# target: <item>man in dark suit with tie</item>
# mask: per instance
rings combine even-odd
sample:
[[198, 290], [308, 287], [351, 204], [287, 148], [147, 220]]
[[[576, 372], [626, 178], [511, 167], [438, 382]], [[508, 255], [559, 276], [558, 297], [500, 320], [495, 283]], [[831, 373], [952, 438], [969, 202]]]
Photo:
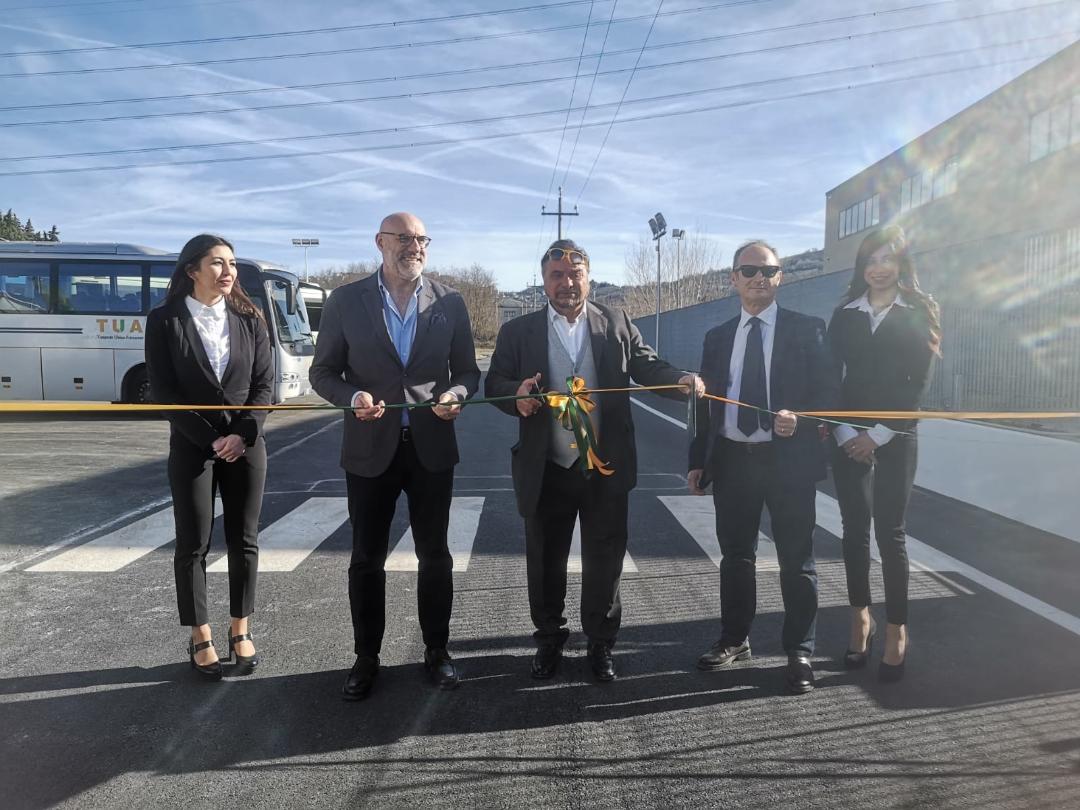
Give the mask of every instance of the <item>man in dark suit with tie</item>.
[[[614, 471], [607, 477], [596, 471], [585, 477], [572, 434], [557, 422], [553, 411], [536, 398], [498, 403], [503, 411], [519, 418], [519, 442], [511, 448], [513, 481], [519, 512], [524, 517], [529, 602], [538, 648], [532, 663], [532, 676], [541, 680], [554, 676], [569, 634], [563, 614], [567, 581], [567, 564], [575, 523], [580, 516], [582, 557], [581, 620], [588, 639], [589, 662], [597, 681], [609, 681], [616, 678], [612, 650], [621, 621], [619, 585], [627, 543], [628, 493], [636, 485], [636, 452], [629, 394], [623, 391], [593, 394], [597, 406], [590, 415], [598, 440], [597, 455]], [[645, 342], [625, 312], [589, 302], [589, 261], [586, 252], [570, 240], [557, 240], [544, 255], [540, 265], [549, 306], [507, 322], [500, 330], [484, 388], [487, 396], [525, 395], [542, 390], [565, 391], [567, 377], [581, 377], [590, 388], [626, 388], [632, 378], [639, 384], [700, 386], [700, 381], [662, 361]], [[686, 395], [673, 389], [663, 393], [677, 397]]]
[[796, 416], [795, 412], [833, 408], [836, 396], [823, 320], [778, 307], [774, 299], [783, 276], [776, 250], [763, 241], [752, 241], [735, 251], [731, 279], [742, 303], [741, 315], [707, 332], [703, 345], [702, 374], [708, 393], [744, 403], [747, 408], [705, 399], [699, 407], [697, 430], [690, 443], [688, 483], [691, 493], [703, 496], [706, 483], [712, 479], [717, 535], [721, 550], [721, 637], [698, 661], [699, 669], [716, 670], [751, 657], [749, 634], [756, 611], [756, 553], [763, 506], [768, 507], [773, 541], [776, 546], [785, 614], [781, 640], [789, 661], [784, 674], [787, 691], [798, 694], [813, 690], [814, 681], [810, 658], [813, 653], [817, 600], [817, 582], [812, 543], [815, 522], [816, 482], [825, 477], [824, 453], [816, 420]]
[[[341, 465], [345, 469], [353, 545], [348, 577], [356, 659], [342, 692], [346, 701], [366, 698], [376, 678], [385, 625], [385, 562], [396, 501], [403, 490], [407, 496], [411, 528], [419, 561], [418, 612], [425, 647], [424, 664], [433, 682], [442, 689], [456, 688], [458, 676], [447, 649], [453, 593], [452, 559], [446, 542], [455, 466], [459, 459], [453, 422], [460, 411], [460, 403], [477, 392], [479, 378], [469, 316], [460, 293], [422, 275], [430, 241], [423, 223], [411, 213], [396, 213], [385, 217], [374, 240], [383, 257], [378, 273], [334, 290], [327, 301], [310, 376], [314, 389], [329, 402], [354, 408], [345, 415]], [[389, 404], [438, 402], [440, 405], [411, 409], [385, 408]]]

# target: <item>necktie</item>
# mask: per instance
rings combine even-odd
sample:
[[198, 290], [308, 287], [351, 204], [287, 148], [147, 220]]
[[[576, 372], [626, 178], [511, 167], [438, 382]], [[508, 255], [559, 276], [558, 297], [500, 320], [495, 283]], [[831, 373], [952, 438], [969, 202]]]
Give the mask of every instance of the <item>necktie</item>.
[[[755, 316], [749, 319], [750, 332], [747, 337], [742, 373], [739, 398], [741, 402], [763, 408], [768, 408], [764, 353], [761, 332], [761, 320]], [[771, 420], [768, 413], [743, 407], [739, 408], [737, 422], [739, 430], [748, 437], [754, 433], [759, 426], [766, 431], [770, 428]]]

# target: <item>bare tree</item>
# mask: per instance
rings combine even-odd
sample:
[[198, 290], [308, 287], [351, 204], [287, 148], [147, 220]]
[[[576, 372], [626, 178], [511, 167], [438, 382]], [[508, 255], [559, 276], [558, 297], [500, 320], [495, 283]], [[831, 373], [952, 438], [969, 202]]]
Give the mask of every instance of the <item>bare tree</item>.
[[[727, 287], [726, 275], [718, 271], [720, 256], [717, 244], [701, 233], [690, 233], [675, 245], [674, 240], [662, 239], [660, 271], [661, 311], [688, 306], [722, 297]], [[655, 312], [657, 273], [655, 242], [643, 236], [626, 251], [626, 275], [629, 286], [625, 290], [626, 308], [633, 318]]]
[[425, 276], [434, 278], [452, 287], [461, 293], [467, 307], [472, 325], [474, 340], [479, 344], [488, 344], [493, 342], [498, 332], [498, 306], [499, 292], [493, 273], [478, 264], [474, 264], [467, 268], [453, 267], [442, 269], [436, 268], [425, 270]]
[[331, 290], [344, 284], [364, 278], [372, 274], [378, 270], [380, 263], [374, 259], [369, 261], [351, 262], [343, 266], [330, 266], [310, 275], [309, 281], [327, 290]]

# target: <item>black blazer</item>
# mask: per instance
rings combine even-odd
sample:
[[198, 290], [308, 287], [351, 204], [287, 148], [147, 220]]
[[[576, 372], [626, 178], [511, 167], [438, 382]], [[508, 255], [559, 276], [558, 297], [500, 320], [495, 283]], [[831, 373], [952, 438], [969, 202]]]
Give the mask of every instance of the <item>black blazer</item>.
[[[837, 397], [837, 384], [825, 337], [825, 322], [821, 319], [778, 307], [770, 368], [770, 406], [772, 410], [810, 411], [835, 409]], [[780, 475], [793, 481], [820, 480], [826, 476], [824, 447], [819, 434], [817, 420], [800, 418], [793, 437], [772, 437]], [[726, 397], [732, 350], [741, 314], [709, 331], [704, 339], [701, 369], [701, 375], [708, 393]], [[689, 448], [689, 469], [705, 469], [708, 476], [716, 442], [721, 437], [725, 413], [725, 403], [701, 399], [697, 411], [697, 429]]]
[[[182, 295], [166, 301], [151, 311], [146, 321], [145, 354], [152, 398], [157, 404], [230, 405], [271, 405], [273, 383], [273, 365], [266, 326], [259, 317], [239, 314], [227, 307], [230, 348], [229, 360], [220, 383], [213, 372], [193, 319]], [[175, 448], [196, 449], [204, 455], [212, 455], [212, 442], [231, 433], [240, 435], [247, 446], [252, 446], [262, 434], [267, 411], [167, 411], [164, 415], [171, 422], [170, 445]]]
[[[585, 380], [589, 387], [609, 388], [628, 387], [631, 379], [643, 385], [665, 385], [677, 383], [684, 373], [659, 358], [651, 347], [645, 344], [638, 330], [624, 311], [589, 302], [586, 306], [593, 356], [598, 376], [598, 380]], [[540, 371], [543, 390], [566, 390], [565, 380], [551, 380], [548, 363], [548, 308], [541, 309], [509, 321], [501, 327], [485, 381], [485, 395], [491, 397], [514, 395], [523, 380]], [[511, 448], [513, 481], [520, 515], [528, 517], [536, 510], [547, 456], [552, 419], [544, 410], [528, 418], [519, 417], [514, 401], [495, 403], [503, 411], [519, 419], [519, 441]], [[629, 393], [605, 393], [596, 396], [600, 414], [599, 458], [612, 467], [614, 474], [601, 480], [616, 491], [628, 491], [636, 485], [636, 448]], [[659, 393], [678, 399], [686, 396], [673, 389]]]
[[[840, 408], [844, 410], [896, 410], [917, 411], [929, 385], [934, 354], [929, 345], [930, 329], [924, 314], [911, 307], [893, 306], [875, 331], [871, 334], [869, 314], [856, 309], [836, 308], [828, 327], [828, 338], [835, 365], [835, 377], [840, 383]], [[883, 420], [852, 417], [849, 421], [855, 424], [871, 426], [879, 422], [896, 431], [912, 431], [917, 420]]]

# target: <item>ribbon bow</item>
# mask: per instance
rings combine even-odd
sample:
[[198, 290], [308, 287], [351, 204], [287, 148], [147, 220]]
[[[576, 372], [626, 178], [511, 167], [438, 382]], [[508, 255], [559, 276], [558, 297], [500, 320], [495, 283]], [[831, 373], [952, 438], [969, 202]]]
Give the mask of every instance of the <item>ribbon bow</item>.
[[596, 441], [589, 413], [597, 406], [589, 397], [585, 382], [581, 377], [567, 377], [567, 393], [553, 392], [544, 395], [548, 406], [556, 411], [555, 416], [563, 428], [573, 433], [584, 473], [587, 477], [594, 469], [604, 476], [614, 475], [614, 471], [599, 458], [595, 451]]

